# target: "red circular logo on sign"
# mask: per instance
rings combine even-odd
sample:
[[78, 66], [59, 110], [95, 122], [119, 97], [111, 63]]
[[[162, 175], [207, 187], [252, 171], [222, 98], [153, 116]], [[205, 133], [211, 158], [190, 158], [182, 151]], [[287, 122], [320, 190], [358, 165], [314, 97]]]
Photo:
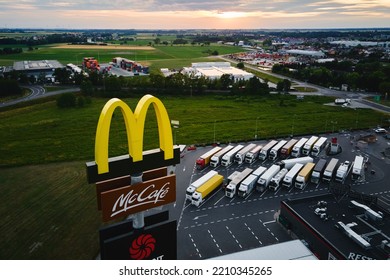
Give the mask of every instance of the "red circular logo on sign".
[[132, 245], [129, 249], [130, 255], [132, 259], [141, 260], [146, 258], [150, 256], [150, 255], [154, 250], [156, 241], [151, 234], [143, 234], [133, 240]]

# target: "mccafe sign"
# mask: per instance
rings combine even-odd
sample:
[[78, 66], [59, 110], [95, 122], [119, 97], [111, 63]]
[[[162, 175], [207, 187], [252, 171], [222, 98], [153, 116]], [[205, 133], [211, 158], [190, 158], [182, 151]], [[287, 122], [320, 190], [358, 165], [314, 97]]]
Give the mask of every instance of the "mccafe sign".
[[[151, 95], [145, 95], [139, 102], [133, 112], [128, 105], [121, 100], [116, 98], [109, 100], [101, 111], [96, 131], [95, 148], [95, 161], [86, 163], [88, 183], [96, 183], [98, 209], [102, 211], [103, 221], [107, 221], [176, 201], [175, 175], [167, 175], [167, 166], [180, 163], [180, 153], [179, 148], [174, 148], [170, 120], [165, 107], [159, 99]], [[127, 134], [128, 154], [109, 158], [108, 153], [110, 127], [113, 114], [117, 108], [122, 114]], [[143, 141], [145, 121], [148, 109], [153, 104], [158, 126], [160, 148], [143, 152]], [[132, 184], [130, 174], [142, 173], [144, 182]]]
[[176, 177], [175, 174], [168, 176], [140, 183], [115, 189], [101, 193], [101, 205], [103, 221], [107, 221], [131, 214], [143, 211], [152, 208], [174, 202], [176, 199], [176, 191], [175, 187]]

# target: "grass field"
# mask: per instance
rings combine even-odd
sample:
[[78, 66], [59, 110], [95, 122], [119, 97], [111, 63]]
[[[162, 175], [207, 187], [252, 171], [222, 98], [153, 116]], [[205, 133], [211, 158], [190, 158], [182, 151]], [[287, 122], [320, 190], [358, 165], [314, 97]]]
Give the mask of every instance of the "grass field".
[[209, 51], [218, 51], [219, 54], [223, 54], [239, 52], [243, 49], [238, 47], [220, 45], [200, 46], [168, 46], [158, 45], [153, 48], [145, 49], [145, 45], [137, 46], [132, 45], [110, 46], [92, 46], [88, 48], [81, 46], [78, 48], [70, 48], [65, 45], [45, 45], [36, 47], [38, 48], [31, 51], [26, 50], [20, 54], [6, 55], [0, 56], [0, 65], [8, 66], [13, 65], [13, 61], [36, 60], [57, 60], [63, 64], [72, 63], [77, 65], [81, 65], [83, 57], [94, 57], [98, 59], [100, 63], [108, 63], [115, 57], [123, 57], [140, 62], [149, 61], [152, 66], [154, 60], [168, 60], [207, 58], [209, 55]]
[[[66, 109], [58, 109], [54, 100], [20, 108], [3, 110], [0, 114], [0, 130], [2, 134], [0, 141], [0, 189], [2, 193], [0, 200], [0, 215], [2, 219], [0, 226], [0, 259], [95, 259], [99, 249], [97, 232], [101, 222], [100, 215], [96, 208], [96, 194], [93, 186], [86, 183], [85, 162], [93, 160], [94, 138], [98, 117], [106, 99], [93, 99], [92, 104], [84, 108]], [[224, 142], [254, 139], [256, 131], [259, 138], [272, 138], [292, 134], [315, 134], [326, 131], [376, 126], [384, 116], [371, 110], [362, 109], [356, 110], [322, 105], [333, 100], [325, 97], [307, 97], [302, 101], [297, 101], [294, 96], [273, 96], [266, 98], [244, 97], [229, 97], [220, 95], [197, 97], [161, 97], [172, 119], [180, 121], [180, 127], [175, 133], [176, 144]], [[114, 117], [110, 134], [110, 156], [125, 154], [127, 150], [125, 130], [122, 118], [117, 112]], [[145, 149], [157, 147], [157, 125], [153, 110], [149, 110], [145, 134]], [[133, 109], [139, 98], [123, 99]]]

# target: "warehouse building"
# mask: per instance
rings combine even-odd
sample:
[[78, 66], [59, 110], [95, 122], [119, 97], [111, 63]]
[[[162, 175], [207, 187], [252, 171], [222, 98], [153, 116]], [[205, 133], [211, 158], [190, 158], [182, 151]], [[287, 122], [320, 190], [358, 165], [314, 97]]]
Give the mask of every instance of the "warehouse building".
[[181, 73], [188, 75], [192, 77], [204, 77], [208, 78], [212, 80], [221, 78], [222, 75], [226, 74], [231, 75], [235, 82], [242, 80], [248, 80], [254, 76], [253, 74], [247, 72], [232, 66], [229, 62], [203, 62], [199, 63], [192, 63], [191, 67], [184, 67]]
[[53, 75], [56, 68], [64, 68], [64, 67], [61, 63], [56, 60], [41, 60], [37, 61], [22, 61], [14, 62], [13, 66], [13, 70], [25, 73], [28, 77], [33, 76], [37, 79], [40, 77], [44, 76], [46, 80], [54, 81], [54, 77]]
[[281, 202], [281, 211], [279, 217], [279, 221], [293, 236], [305, 241], [310, 250], [320, 259], [378, 259], [385, 260], [390, 259], [390, 217], [385, 208], [380, 204], [380, 200], [373, 196], [365, 195], [355, 192], [337, 189], [328, 194], [297, 199], [285, 200]]

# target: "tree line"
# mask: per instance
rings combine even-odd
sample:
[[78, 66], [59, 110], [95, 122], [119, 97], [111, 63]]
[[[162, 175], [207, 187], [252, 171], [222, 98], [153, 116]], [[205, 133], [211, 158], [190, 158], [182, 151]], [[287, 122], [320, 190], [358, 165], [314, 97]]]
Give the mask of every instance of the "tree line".
[[385, 63], [377, 62], [359, 62], [356, 65], [349, 61], [344, 61], [340, 62], [334, 61], [333, 62], [323, 63], [315, 63], [311, 65], [303, 65], [298, 63], [289, 65], [275, 64], [272, 69], [272, 72], [284, 75], [293, 78], [326, 87], [336, 87], [340, 88], [342, 84], [347, 84], [350, 90], [361, 90], [369, 92], [379, 92], [383, 94], [390, 92], [390, 65]]

